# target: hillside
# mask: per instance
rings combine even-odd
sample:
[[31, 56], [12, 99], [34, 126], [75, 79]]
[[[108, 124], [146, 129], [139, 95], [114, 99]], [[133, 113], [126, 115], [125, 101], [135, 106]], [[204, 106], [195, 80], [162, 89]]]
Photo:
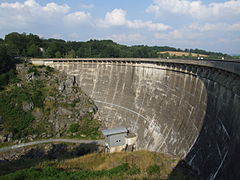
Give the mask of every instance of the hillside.
[[3, 87], [5, 88], [0, 92], [0, 138], [1, 145], [12, 143], [19, 143], [38, 139], [56, 137], [66, 137], [91, 138], [95, 138], [99, 137], [99, 133], [98, 129], [101, 123], [96, 119], [97, 108], [94, 103], [77, 85], [74, 77], [71, 77], [56, 71], [49, 67], [41, 66], [37, 66], [22, 63], [16, 65], [14, 81], [13, 82]]
[[162, 52], [158, 52], [161, 54], [165, 54], [171, 56], [186, 57], [184, 56], [197, 57], [210, 57], [208, 55], [196, 53], [187, 52], [175, 51], [164, 51]]
[[[97, 179], [102, 180], [119, 179], [153, 179], [186, 180], [188, 179], [195, 180], [199, 179], [194, 173], [187, 165], [182, 162], [179, 162], [179, 158], [177, 157], [164, 154], [146, 151], [135, 151], [137, 152], [117, 153], [110, 154], [102, 153], [94, 153], [85, 155], [80, 157], [70, 158], [57, 159], [55, 160], [37, 161], [38, 163], [31, 161], [31, 158], [25, 158], [25, 166], [17, 160], [15, 163], [15, 167], [17, 163], [23, 170], [19, 170], [9, 174], [0, 177], [0, 178], [5, 180], [14, 179], [47, 179], [51, 176], [51, 179], [62, 179], [66, 180], [75, 179]], [[2, 170], [5, 170], [4, 175], [7, 171], [7, 167], [11, 164], [6, 162], [3, 167], [0, 166]], [[177, 164], [181, 164], [181, 168], [175, 167]], [[31, 169], [25, 169], [30, 165]]]

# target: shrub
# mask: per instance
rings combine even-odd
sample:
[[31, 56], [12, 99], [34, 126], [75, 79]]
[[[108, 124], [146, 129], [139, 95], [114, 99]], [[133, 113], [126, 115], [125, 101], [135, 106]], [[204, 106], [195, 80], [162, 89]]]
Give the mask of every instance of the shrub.
[[160, 173], [160, 167], [157, 165], [152, 165], [147, 168], [147, 172], [150, 176], [151, 175], [155, 174]]
[[69, 132], [73, 133], [78, 132], [79, 128], [79, 124], [77, 123], [73, 123], [75, 124], [71, 124], [69, 128]]
[[141, 172], [140, 168], [136, 165], [134, 165], [131, 167], [132, 168], [128, 170], [127, 174], [129, 175], [133, 175], [141, 173]]
[[[6, 129], [7, 129], [14, 134], [14, 138], [18, 138], [22, 136], [25, 132], [24, 129], [30, 126], [30, 125], [34, 118], [30, 112], [24, 112], [21, 107], [19, 103], [16, 103], [20, 100], [19, 99], [14, 102], [13, 100], [12, 102], [12, 98], [17, 98], [15, 99], [19, 98], [16, 96], [11, 97], [11, 93], [10, 96], [10, 98], [8, 95], [0, 93], [0, 100], [1, 98], [0, 105], [0, 113], [4, 118], [4, 122]], [[15, 104], [15, 103], [19, 104], [17, 107]]]
[[4, 89], [4, 85], [5, 86], [10, 83], [13, 83], [18, 81], [16, 75], [16, 73], [14, 69], [11, 69], [11, 70], [5, 73], [3, 73], [1, 74], [0, 72], [0, 90]]
[[124, 179], [123, 176], [127, 174], [130, 169], [129, 165], [126, 163], [123, 164], [108, 170], [93, 171], [89, 170], [83, 170], [75, 172], [68, 172], [52, 167], [48, 167], [41, 169], [31, 168], [29, 169], [19, 170], [4, 176], [0, 176], [0, 179], [6, 180], [17, 179], [15, 180], [34, 179], [62, 179], [66, 180], [79, 179], [100, 179], [104, 177], [107, 179]]
[[45, 74], [48, 75], [50, 75], [53, 71], [54, 73], [54, 68], [47, 66], [46, 65], [46, 70]]
[[35, 106], [41, 108], [43, 108], [43, 103], [44, 99], [43, 95], [41, 91], [33, 91], [32, 98], [32, 100]]
[[39, 76], [40, 74], [40, 73], [36, 67], [35, 66], [31, 66], [28, 70], [28, 73], [34, 73], [34, 75]]

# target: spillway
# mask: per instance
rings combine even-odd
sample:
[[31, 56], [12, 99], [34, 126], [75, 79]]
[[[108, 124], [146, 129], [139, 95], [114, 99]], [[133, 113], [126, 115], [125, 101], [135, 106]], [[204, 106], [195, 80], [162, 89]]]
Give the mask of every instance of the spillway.
[[240, 79], [239, 74], [230, 72], [215, 68], [200, 66], [190, 66], [171, 64], [159, 65], [152, 63], [124, 63], [108, 62], [104, 63], [92, 62], [83, 62], [81, 63], [53, 63], [49, 65], [61, 71], [65, 71], [70, 75], [74, 75], [80, 87], [95, 101], [105, 125], [110, 128], [114, 127], [125, 126], [138, 136], [137, 149], [146, 149], [152, 151], [162, 152], [179, 156], [183, 159], [204, 179], [240, 179], [240, 174], [239, 170], [240, 166], [240, 139]]

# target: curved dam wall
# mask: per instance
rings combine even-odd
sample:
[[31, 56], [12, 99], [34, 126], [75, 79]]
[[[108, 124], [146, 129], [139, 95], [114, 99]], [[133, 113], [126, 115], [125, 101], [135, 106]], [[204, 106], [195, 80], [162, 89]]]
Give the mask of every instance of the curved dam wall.
[[203, 179], [236, 179], [240, 178], [240, 173], [238, 169], [240, 168], [240, 143], [239, 139], [240, 131], [240, 78], [239, 74], [218, 69], [211, 67], [170, 63], [150, 64], [152, 63], [141, 63], [137, 64], [133, 63], [107, 62], [83, 62], [79, 63], [49, 63], [48, 65], [72, 75], [76, 76], [79, 85], [95, 102], [99, 108], [99, 112], [106, 126], [110, 128], [115, 127], [124, 126], [137, 134], [138, 138], [137, 148], [177, 155], [185, 159], [188, 164], [196, 170]]

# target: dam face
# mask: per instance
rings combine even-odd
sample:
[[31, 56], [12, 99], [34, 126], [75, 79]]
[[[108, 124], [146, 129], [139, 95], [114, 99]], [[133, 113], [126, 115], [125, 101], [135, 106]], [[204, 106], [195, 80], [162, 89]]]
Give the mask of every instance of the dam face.
[[142, 64], [124, 63], [112, 63], [83, 62], [79, 63], [53, 63], [49, 65], [61, 71], [65, 71], [70, 75], [74, 75], [79, 85], [95, 102], [99, 109], [99, 112], [105, 125], [110, 128], [115, 127], [124, 126], [134, 133], [138, 136], [137, 148], [177, 155], [184, 159], [204, 179], [236, 179], [240, 178], [240, 174], [239, 170], [240, 164], [240, 139], [240, 79], [239, 75], [222, 70], [206, 67], [189, 66], [179, 65], [159, 65], [143, 63]]

